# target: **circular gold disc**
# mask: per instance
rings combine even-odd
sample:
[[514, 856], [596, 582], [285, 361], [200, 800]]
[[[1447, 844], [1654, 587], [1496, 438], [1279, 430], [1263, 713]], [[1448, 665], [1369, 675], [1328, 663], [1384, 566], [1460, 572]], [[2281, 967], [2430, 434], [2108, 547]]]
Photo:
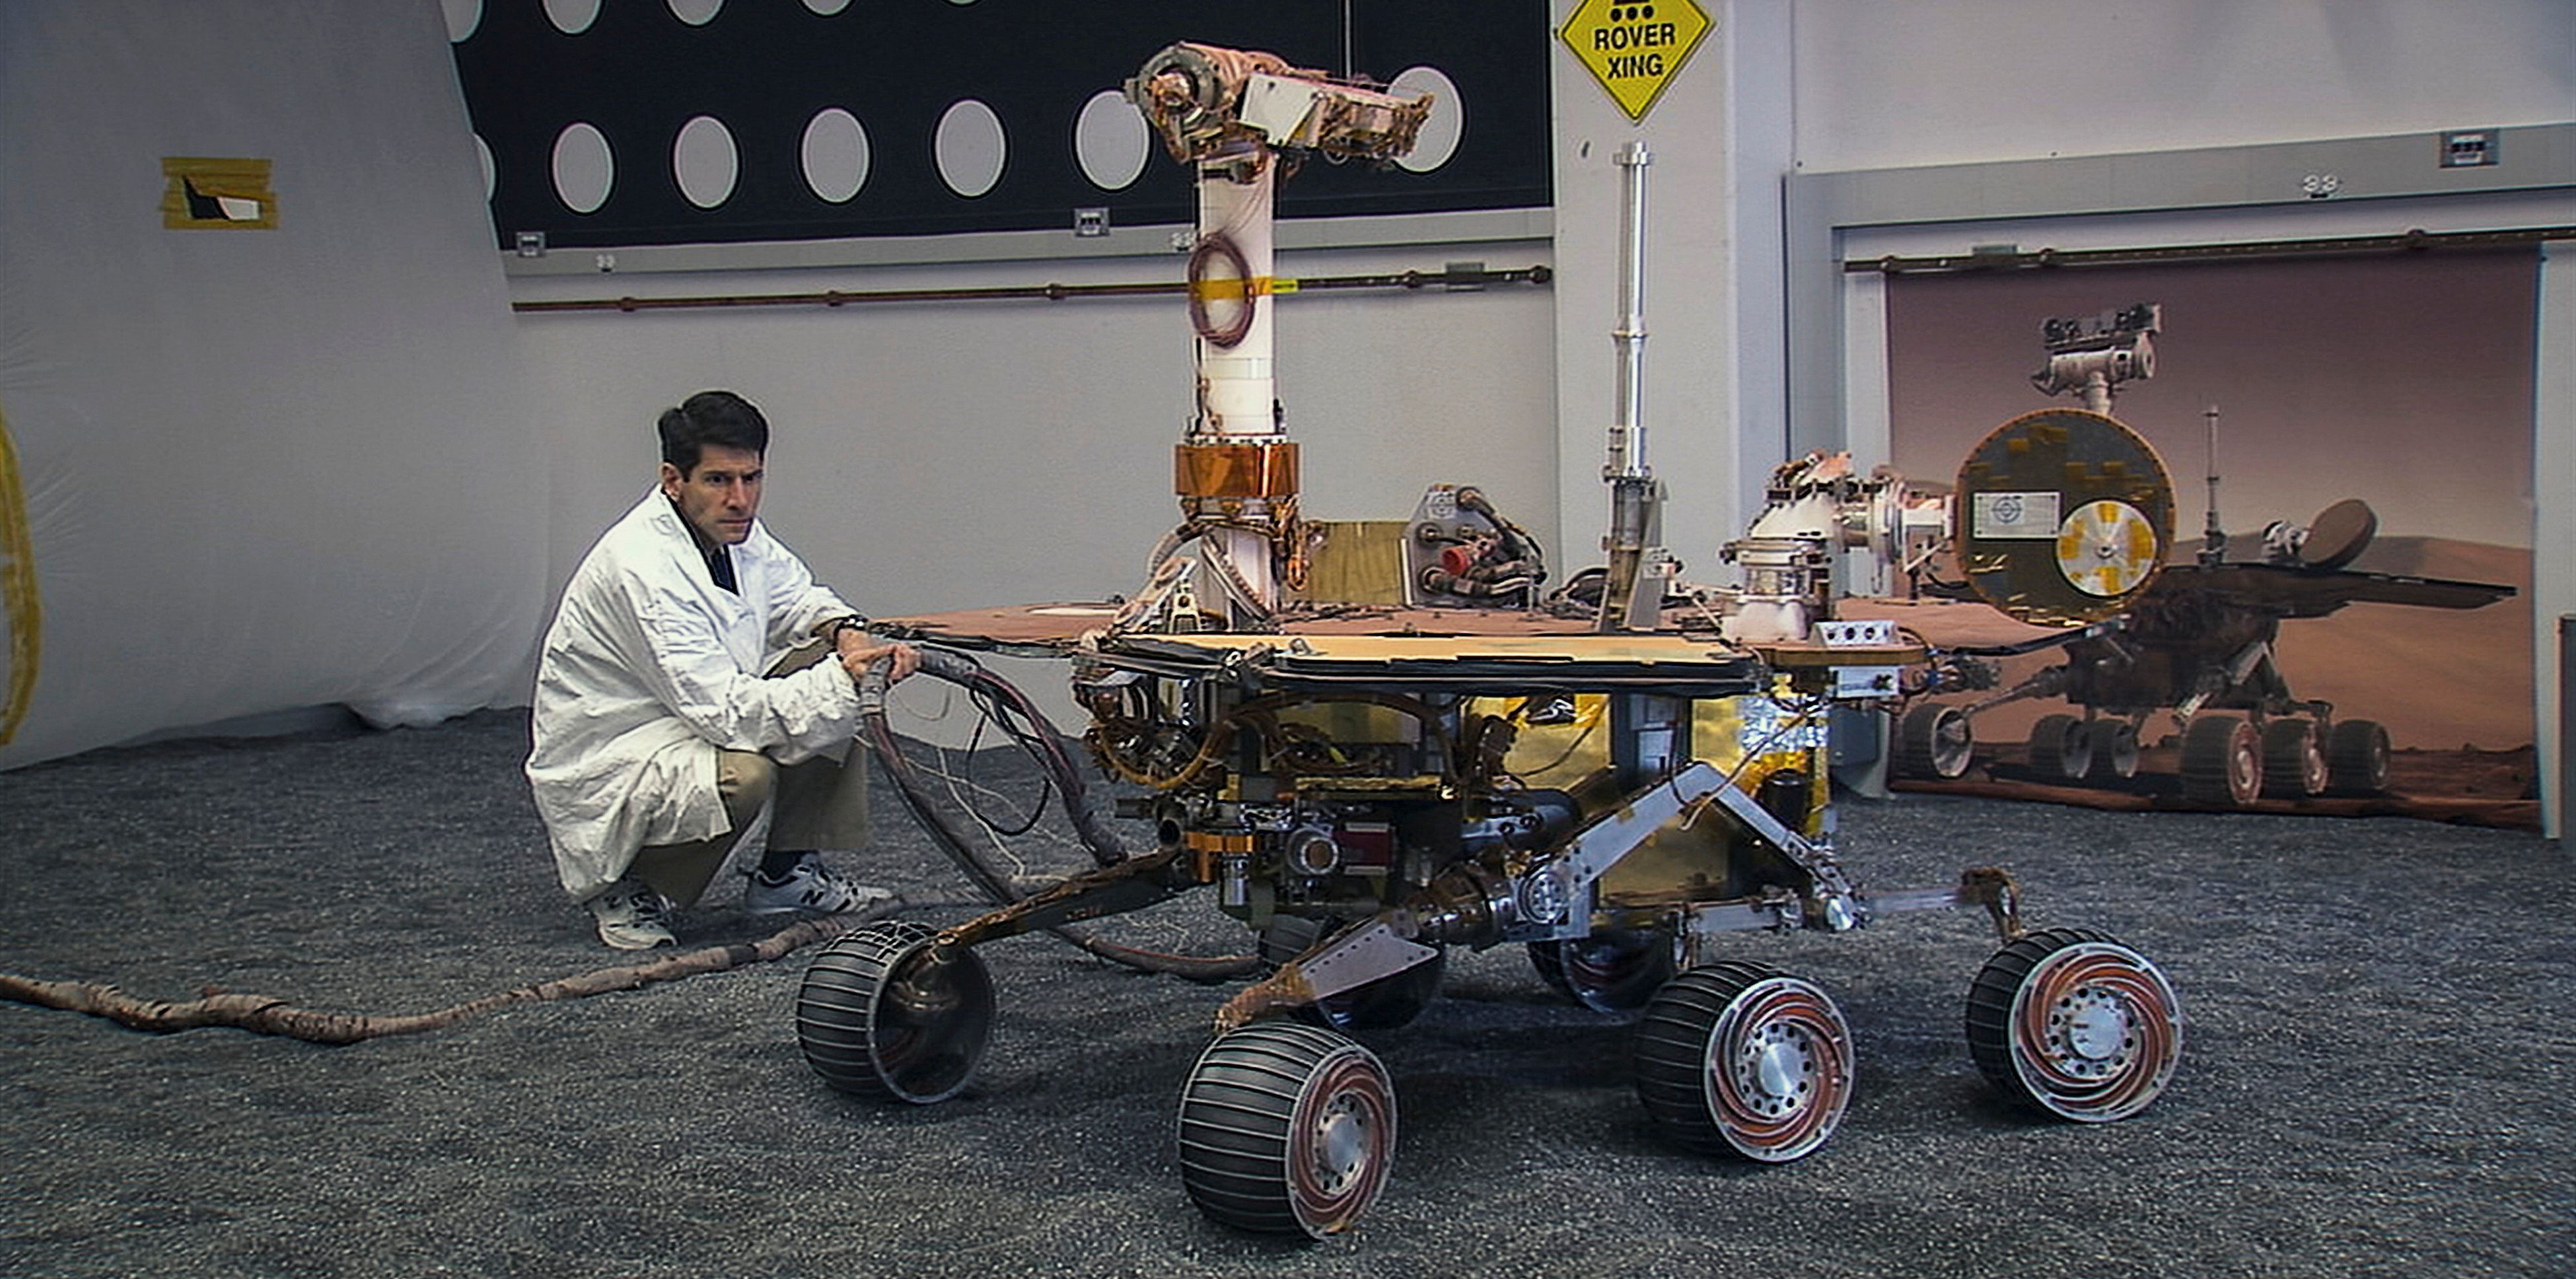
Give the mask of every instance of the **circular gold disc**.
[[2044, 625], [2081, 625], [2111, 616], [2129, 605], [2152, 582], [2173, 539], [2175, 500], [2168, 474], [2151, 445], [2114, 418], [2077, 408], [2049, 408], [2016, 417], [1989, 434], [1963, 462], [1954, 490], [1953, 539], [1961, 570], [1978, 597], [2018, 620]]
[[2133, 591], [2155, 569], [2160, 548], [2153, 527], [2136, 508], [2116, 499], [2101, 499], [2082, 505], [2061, 524], [2057, 541], [2057, 561], [2060, 574], [2078, 590], [2095, 597], [2116, 598]]

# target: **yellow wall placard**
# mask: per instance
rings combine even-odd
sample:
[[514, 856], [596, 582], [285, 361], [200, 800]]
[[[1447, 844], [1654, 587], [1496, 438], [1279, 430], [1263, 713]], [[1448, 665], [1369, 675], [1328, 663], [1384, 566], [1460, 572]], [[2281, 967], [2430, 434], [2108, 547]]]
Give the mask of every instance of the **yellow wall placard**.
[[187, 157], [162, 157], [161, 166], [167, 183], [161, 205], [165, 229], [274, 229], [277, 225], [277, 201], [271, 185], [271, 163], [268, 159]]
[[1632, 121], [1641, 121], [1715, 24], [1694, 0], [1653, 0], [1649, 3], [1612, 3], [1608, 0], [1582, 0], [1558, 35]]

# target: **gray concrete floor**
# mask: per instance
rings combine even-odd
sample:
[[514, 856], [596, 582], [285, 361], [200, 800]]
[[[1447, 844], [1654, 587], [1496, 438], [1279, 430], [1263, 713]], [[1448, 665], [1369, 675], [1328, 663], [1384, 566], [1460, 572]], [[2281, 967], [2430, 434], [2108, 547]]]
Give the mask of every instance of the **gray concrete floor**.
[[[1796, 970], [1836, 996], [1856, 1032], [1859, 1088], [1840, 1134], [1807, 1161], [1766, 1168], [1681, 1151], [1648, 1124], [1627, 1077], [1627, 1023], [1554, 997], [1514, 947], [1453, 954], [1445, 997], [1409, 1028], [1364, 1036], [1394, 1074], [1402, 1120], [1393, 1182], [1355, 1232], [1320, 1244], [1246, 1236], [1205, 1222], [1182, 1193], [1171, 1133], [1178, 1091], [1226, 989], [1132, 974], [1034, 936], [986, 949], [1002, 1002], [991, 1053], [965, 1096], [932, 1108], [874, 1106], [828, 1091], [803, 1062], [788, 1017], [805, 958], [574, 1002], [522, 1005], [438, 1032], [332, 1048], [217, 1029], [154, 1037], [79, 1015], [0, 1003], [0, 1264], [8, 1275], [1421, 1275], [2386, 1275], [2566, 1273], [2576, 1247], [2568, 1183], [2576, 1169], [2575, 886], [2564, 851], [2527, 835], [2401, 820], [2118, 813], [1915, 796], [1841, 807], [1846, 866], [1868, 888], [1945, 885], [1967, 864], [2006, 864], [2028, 888], [2032, 923], [2103, 928], [2157, 960], [2179, 986], [2188, 1022], [2183, 1069], [2152, 1110], [2113, 1126], [2037, 1122], [1997, 1101], [1970, 1063], [1960, 1032], [1964, 992], [1993, 939], [1968, 913], [1897, 917], [1858, 935], [1747, 936], [1742, 953]], [[213, 984], [329, 1011], [412, 1013], [614, 962], [559, 893], [518, 769], [525, 716], [490, 712], [435, 729], [157, 745], [0, 773], [0, 970], [184, 999]], [[904, 892], [933, 923], [965, 916], [967, 889], [888, 802], [875, 849], [845, 864]], [[1193, 897], [1110, 925], [1140, 945], [1241, 948], [1241, 930]], [[766, 936], [722, 891], [684, 919], [684, 945]]]

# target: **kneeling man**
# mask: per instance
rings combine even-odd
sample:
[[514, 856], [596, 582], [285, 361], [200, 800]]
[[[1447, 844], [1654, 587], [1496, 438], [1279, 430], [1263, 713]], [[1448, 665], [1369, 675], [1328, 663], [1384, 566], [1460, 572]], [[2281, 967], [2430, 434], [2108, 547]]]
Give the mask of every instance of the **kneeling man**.
[[872, 642], [861, 618], [756, 520], [769, 432], [760, 410], [730, 391], [706, 391], [663, 413], [658, 424], [662, 453], [659, 484], [601, 537], [576, 569], [543, 646], [534, 698], [534, 748], [526, 766], [565, 890], [591, 909], [601, 941], [620, 950], [673, 945], [669, 911], [696, 903], [753, 819], [774, 797], [767, 847], [745, 889], [745, 907], [755, 913], [849, 911], [886, 898], [887, 891], [853, 883], [818, 860], [816, 850], [856, 848], [865, 827], [865, 768], [850, 756], [860, 719], [856, 680], [872, 664], [901, 680], [918, 662], [911, 646]]

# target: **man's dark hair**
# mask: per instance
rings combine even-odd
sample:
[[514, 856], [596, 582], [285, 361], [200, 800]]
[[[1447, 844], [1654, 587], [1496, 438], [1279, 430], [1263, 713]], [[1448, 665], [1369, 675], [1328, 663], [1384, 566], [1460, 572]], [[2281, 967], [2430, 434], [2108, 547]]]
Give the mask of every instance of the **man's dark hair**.
[[762, 412], [738, 394], [720, 389], [695, 393], [677, 407], [665, 410], [657, 421], [663, 460], [686, 476], [693, 473], [707, 444], [731, 447], [765, 455], [770, 432]]

